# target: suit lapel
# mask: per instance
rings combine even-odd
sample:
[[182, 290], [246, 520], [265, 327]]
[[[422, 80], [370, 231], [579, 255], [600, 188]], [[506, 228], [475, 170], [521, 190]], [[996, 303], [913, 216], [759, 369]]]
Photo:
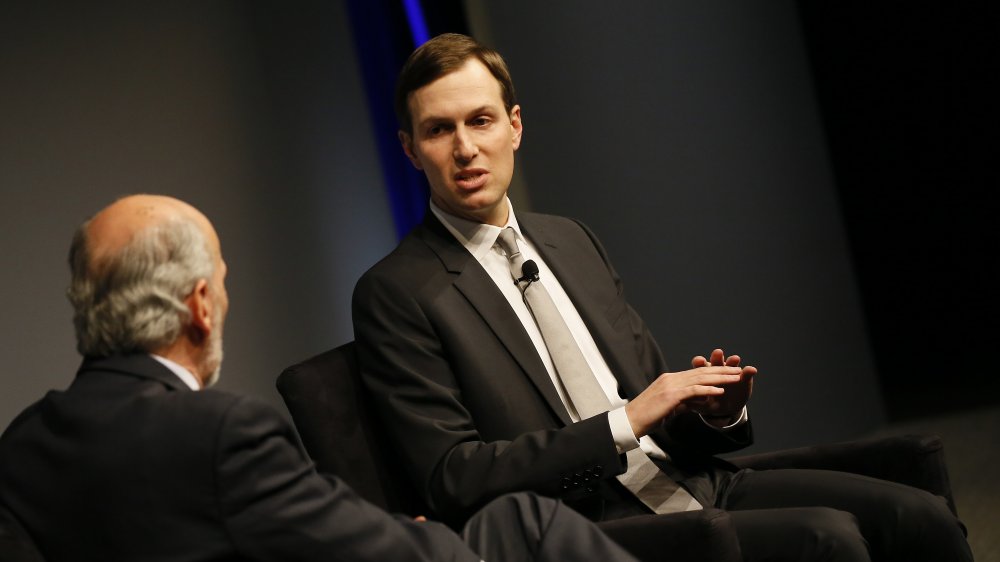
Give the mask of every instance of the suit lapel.
[[628, 333], [615, 329], [614, 324], [619, 314], [627, 313], [623, 303], [615, 292], [594, 290], [594, 283], [602, 283], [607, 276], [607, 264], [602, 262], [598, 271], [587, 271], [588, 265], [594, 262], [593, 258], [581, 253], [576, 247], [581, 237], [579, 232], [574, 232], [572, 239], [560, 234], [560, 230], [553, 221], [544, 220], [544, 216], [531, 213], [518, 214], [518, 221], [522, 230], [556, 276], [586, 325], [609, 367], [625, 391], [627, 397], [634, 397], [647, 386], [642, 370], [636, 361], [634, 353], [630, 353], [633, 344]]
[[505, 298], [487, 272], [438, 220], [432, 213], [427, 212], [419, 236], [438, 256], [446, 270], [454, 276], [453, 286], [467, 300], [493, 332], [501, 344], [514, 358], [558, 417], [568, 426], [572, 422], [530, 338]]

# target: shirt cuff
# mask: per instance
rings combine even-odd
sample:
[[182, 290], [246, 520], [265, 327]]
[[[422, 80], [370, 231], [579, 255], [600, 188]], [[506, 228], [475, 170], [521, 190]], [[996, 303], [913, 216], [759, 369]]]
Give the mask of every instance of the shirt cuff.
[[639, 447], [639, 441], [635, 436], [623, 406], [608, 412], [608, 421], [617, 450], [619, 454], [623, 454], [631, 450]]
[[744, 406], [738, 419], [734, 422], [725, 426], [719, 427], [713, 425], [708, 422], [705, 418], [705, 416], [699, 415], [705, 424], [717, 429], [729, 429], [741, 424], [745, 423], [748, 419], [748, 411], [746, 406]]

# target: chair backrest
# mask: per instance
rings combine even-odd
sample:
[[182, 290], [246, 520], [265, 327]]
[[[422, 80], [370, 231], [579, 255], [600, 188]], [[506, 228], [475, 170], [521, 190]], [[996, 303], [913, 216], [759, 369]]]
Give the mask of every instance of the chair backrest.
[[43, 558], [33, 540], [15, 516], [4, 505], [0, 505], [0, 559], [4, 562], [44, 562]]
[[384, 445], [381, 426], [371, 407], [371, 401], [360, 379], [355, 345], [352, 341], [286, 368], [278, 377], [276, 386], [288, 409], [305, 448], [320, 472], [334, 474], [346, 482], [363, 498], [389, 511], [418, 515], [430, 513], [426, 505], [413, 490], [395, 451]]

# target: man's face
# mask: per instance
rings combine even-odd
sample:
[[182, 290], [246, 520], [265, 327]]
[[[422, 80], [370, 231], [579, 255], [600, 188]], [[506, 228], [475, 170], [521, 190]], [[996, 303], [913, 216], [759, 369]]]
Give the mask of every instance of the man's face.
[[509, 115], [505, 110], [499, 82], [479, 60], [473, 57], [458, 69], [411, 93], [408, 101], [411, 114], [413, 134], [400, 131], [399, 136], [405, 152], [415, 167], [425, 172], [430, 185], [432, 202], [448, 213], [477, 222], [502, 226], [507, 222], [507, 210], [504, 199], [513, 174], [514, 153], [519, 146], [522, 132], [519, 106], [515, 106]]

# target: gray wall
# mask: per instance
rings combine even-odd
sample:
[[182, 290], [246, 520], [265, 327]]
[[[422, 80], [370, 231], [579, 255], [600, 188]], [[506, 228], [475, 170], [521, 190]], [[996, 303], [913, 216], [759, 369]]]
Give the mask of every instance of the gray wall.
[[[509, 60], [519, 92], [525, 126], [515, 205], [582, 218], [600, 235], [625, 281], [629, 296], [651, 326], [675, 369], [719, 345], [761, 368], [752, 405], [760, 450], [851, 437], [882, 423], [883, 413], [792, 3], [629, 2], [627, 11], [595, 2], [468, 2], [474, 33], [499, 48]], [[254, 394], [282, 407], [273, 380], [284, 366], [352, 338], [348, 303], [355, 278], [394, 244], [348, 24], [340, 3], [291, 21], [310, 22], [303, 35], [324, 38], [317, 50], [304, 43], [302, 59], [276, 61], [268, 55], [267, 18], [240, 3], [197, 3], [138, 8], [129, 3], [47, 4], [8, 1], [0, 10], [0, 206], [4, 360], [0, 426], [47, 389], [66, 387], [76, 366], [65, 286], [65, 256], [73, 226], [118, 195], [138, 191], [174, 194], [202, 208], [218, 227], [229, 266], [230, 309], [222, 387]], [[293, 67], [292, 79], [275, 80], [274, 64]]]
[[[240, 3], [97, 3], [5, 2], [0, 10], [0, 207], [3, 317], [0, 324], [4, 368], [0, 398], [0, 427], [49, 388], [64, 388], [70, 381], [80, 360], [74, 350], [70, 308], [63, 294], [69, 276], [65, 258], [74, 226], [121, 194], [154, 191], [180, 197], [202, 209], [217, 226], [229, 268], [228, 286], [232, 305], [225, 333], [225, 359], [220, 387], [255, 394], [285, 411], [273, 383], [281, 368], [353, 337], [349, 314], [350, 293], [357, 276], [395, 244], [345, 15], [339, 5], [328, 11], [320, 29], [330, 45], [308, 91], [299, 94], [297, 110], [310, 111], [309, 127], [288, 132], [281, 122], [291, 109], [276, 106], [269, 82], [254, 23]], [[308, 148], [296, 152], [292, 173], [286, 145], [293, 136]], [[322, 108], [308, 108], [309, 99], [324, 98]]]

